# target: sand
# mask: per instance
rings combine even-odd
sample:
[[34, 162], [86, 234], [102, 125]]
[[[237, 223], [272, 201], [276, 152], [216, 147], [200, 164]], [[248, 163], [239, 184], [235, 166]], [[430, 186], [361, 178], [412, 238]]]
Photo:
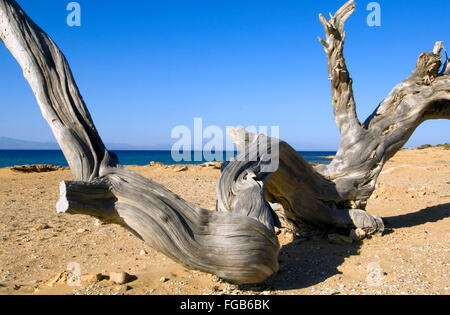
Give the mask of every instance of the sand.
[[[73, 179], [69, 170], [62, 170], [46, 173], [23, 174], [7, 169], [0, 169], [0, 294], [238, 294], [427, 294], [450, 294], [450, 151], [438, 147], [424, 150], [410, 149], [400, 151], [385, 167], [376, 190], [368, 205], [368, 212], [387, 218], [387, 234], [348, 245], [333, 245], [328, 242], [326, 236], [317, 236], [306, 241], [293, 243], [291, 232], [283, 230], [278, 231], [282, 247], [280, 255], [280, 271], [262, 284], [241, 286], [228, 283], [208, 274], [189, 270], [158, 253], [123, 228], [115, 225], [100, 225], [95, 218], [55, 214], [55, 205], [59, 196], [59, 182]], [[173, 168], [154, 166], [131, 166], [129, 168], [164, 185], [192, 203], [213, 210], [215, 206], [215, 188], [220, 175], [220, 170], [191, 165], [186, 172], [174, 172]], [[135, 276], [128, 285], [117, 285], [106, 279], [99, 282], [83, 282], [81, 286], [71, 286], [47, 280], [64, 272], [70, 263], [77, 263], [85, 275], [123, 271]]]

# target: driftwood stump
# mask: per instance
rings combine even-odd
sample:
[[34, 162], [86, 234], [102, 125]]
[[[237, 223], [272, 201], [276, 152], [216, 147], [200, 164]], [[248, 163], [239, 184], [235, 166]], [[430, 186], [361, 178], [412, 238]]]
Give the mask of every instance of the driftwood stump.
[[[61, 183], [61, 198], [57, 205], [58, 212], [89, 215], [124, 226], [157, 250], [187, 267], [215, 274], [222, 278], [240, 283], [258, 283], [278, 271], [279, 244], [273, 228], [280, 225], [279, 215], [294, 223], [306, 221], [321, 227], [334, 226], [346, 228], [359, 227], [370, 233], [384, 230], [382, 219], [364, 212], [366, 202], [374, 190], [377, 179], [384, 165], [407, 141], [417, 127], [427, 119], [450, 119], [450, 90], [449, 65], [441, 63], [443, 46], [440, 41], [432, 52], [422, 54], [410, 77], [398, 85], [365, 122], [361, 124], [357, 118], [351, 80], [343, 55], [345, 37], [344, 23], [355, 10], [354, 1], [347, 2], [330, 20], [320, 17], [326, 32], [326, 40], [320, 39], [325, 48], [333, 96], [333, 107], [342, 138], [338, 154], [330, 165], [314, 168], [286, 143], [274, 141], [262, 135], [253, 135], [240, 128], [232, 132], [241, 154], [225, 165], [217, 190], [217, 213], [193, 206], [162, 186], [120, 166], [116, 156], [105, 148], [75, 82], [66, 59], [51, 38], [32, 21], [14, 0], [0, 0], [0, 38], [19, 63], [35, 95], [44, 117], [51, 127], [77, 181]], [[273, 172], [265, 171], [263, 165], [272, 159], [280, 159], [279, 168]], [[281, 204], [283, 211], [275, 213], [270, 204]]]

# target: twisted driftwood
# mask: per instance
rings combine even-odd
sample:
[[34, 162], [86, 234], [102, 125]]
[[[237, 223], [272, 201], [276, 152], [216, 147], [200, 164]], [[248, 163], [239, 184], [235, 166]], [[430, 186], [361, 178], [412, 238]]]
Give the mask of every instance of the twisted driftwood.
[[[376, 182], [386, 162], [405, 145], [417, 127], [426, 120], [435, 119], [450, 119], [450, 62], [445, 52], [445, 65], [441, 63], [443, 46], [443, 42], [437, 42], [432, 52], [421, 54], [414, 70], [406, 80], [397, 85], [369, 118], [363, 124], [358, 120], [352, 86], [352, 81], [343, 56], [345, 36], [344, 25], [346, 21], [355, 10], [355, 2], [350, 0], [329, 20], [320, 15], [326, 34], [326, 40], [319, 38], [324, 47], [327, 56], [329, 77], [331, 84], [334, 113], [341, 135], [341, 142], [337, 155], [329, 165], [313, 168], [293, 149], [286, 143], [282, 142], [280, 146], [280, 166], [266, 184], [266, 194], [268, 202], [281, 204], [284, 211], [279, 215], [295, 224], [300, 221], [308, 221], [320, 226], [333, 226], [345, 228], [360, 227], [370, 234], [384, 229], [383, 221], [378, 217], [369, 215], [365, 210], [367, 202], [375, 189]], [[251, 142], [241, 140], [254, 137], [243, 130], [238, 131], [242, 139], [237, 141], [243, 151]]]
[[[235, 196], [226, 211], [214, 212], [199, 208], [185, 201], [164, 187], [120, 166], [115, 156], [106, 149], [96, 129], [75, 82], [66, 59], [50, 37], [33, 22], [14, 0], [0, 0], [0, 38], [22, 67], [25, 76], [34, 92], [43, 115], [51, 127], [77, 181], [61, 183], [61, 198], [57, 206], [58, 212], [91, 215], [108, 222], [121, 224], [132, 231], [160, 252], [188, 267], [216, 274], [222, 278], [242, 283], [254, 283], [262, 281], [278, 270], [279, 243], [274, 231], [274, 213], [264, 198], [264, 184], [253, 176], [260, 176], [259, 160], [242, 165], [231, 172], [229, 185], [237, 185], [246, 191], [246, 195]], [[235, 209], [233, 205], [247, 207]], [[247, 206], [248, 199], [254, 202]]]
[[[77, 87], [66, 59], [52, 40], [28, 17], [14, 0], [0, 0], [0, 38], [22, 67], [24, 74], [35, 94], [43, 115], [51, 127], [77, 181], [61, 183], [61, 197], [56, 208], [59, 212], [90, 215], [109, 222], [123, 225], [156, 249], [187, 267], [213, 273], [225, 279], [241, 283], [254, 283], [262, 281], [277, 271], [279, 246], [273, 227], [279, 226], [279, 218], [268, 202], [281, 204], [285, 212], [279, 213], [292, 222], [307, 221], [319, 226], [360, 227], [371, 233], [383, 229], [382, 220], [365, 212], [365, 204], [375, 188], [375, 184], [384, 164], [405, 144], [417, 126], [427, 119], [450, 119], [450, 83], [448, 62], [441, 68], [443, 44], [438, 42], [433, 52], [420, 55], [416, 68], [408, 79], [398, 85], [363, 125], [358, 121], [352, 89], [352, 83], [342, 54], [345, 37], [343, 29], [346, 20], [354, 11], [355, 4], [352, 0], [342, 7], [330, 21], [321, 16], [326, 32], [326, 40], [321, 40], [327, 54], [335, 115], [342, 137], [339, 152], [330, 165], [314, 168], [286, 143], [274, 141], [262, 135], [253, 135], [240, 128], [232, 132], [241, 154], [225, 166], [217, 190], [217, 213], [201, 209], [185, 201], [162, 186], [120, 166], [116, 156], [106, 149], [98, 133]], [[279, 167], [275, 172], [265, 171], [264, 164], [279, 158]]]

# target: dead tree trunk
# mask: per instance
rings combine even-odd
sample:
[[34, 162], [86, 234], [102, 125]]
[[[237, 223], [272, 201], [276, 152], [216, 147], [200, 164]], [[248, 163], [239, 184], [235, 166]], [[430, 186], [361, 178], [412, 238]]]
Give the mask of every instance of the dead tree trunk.
[[[450, 118], [450, 82], [448, 64], [440, 73], [443, 44], [439, 42], [432, 53], [422, 54], [415, 70], [407, 80], [399, 84], [364, 124], [358, 122], [352, 88], [352, 82], [343, 57], [345, 34], [343, 30], [345, 21], [354, 11], [354, 1], [348, 2], [328, 21], [321, 15], [326, 32], [326, 40], [321, 40], [327, 53], [335, 116], [342, 135], [342, 142], [337, 156], [330, 165], [314, 168], [286, 143], [282, 142], [275, 148], [272, 140], [262, 135], [251, 135], [241, 128], [232, 133], [242, 154], [225, 166], [217, 189], [218, 201], [217, 212], [210, 212], [190, 204], [163, 187], [120, 166], [115, 156], [106, 149], [96, 129], [77, 87], [66, 59], [52, 40], [28, 17], [14, 0], [0, 0], [0, 38], [22, 67], [25, 76], [34, 92], [44, 117], [48, 121], [77, 181], [61, 183], [61, 198], [57, 206], [59, 212], [90, 215], [109, 222], [123, 225], [156, 249], [188, 267], [212, 273], [226, 279], [242, 283], [260, 282], [277, 271], [279, 244], [273, 228], [279, 224], [278, 218], [268, 202], [282, 204], [286, 217], [293, 222], [306, 221], [322, 226], [361, 227], [372, 233], [384, 229], [380, 218], [368, 215], [364, 209], [384, 164], [403, 146], [419, 124], [428, 119]], [[272, 159], [279, 159], [280, 165], [276, 171], [265, 171], [263, 166]]]
[[[256, 283], [262, 281], [278, 270], [279, 243], [274, 231], [273, 211], [264, 198], [264, 183], [247, 174], [259, 175], [258, 161], [247, 163], [233, 170], [230, 185], [238, 185], [243, 189], [249, 188], [246, 194], [235, 198], [228, 211], [214, 212], [201, 209], [187, 202], [162, 186], [138, 175], [120, 166], [115, 156], [107, 151], [96, 129], [77, 87], [66, 59], [50, 37], [31, 20], [14, 0], [0, 0], [0, 38], [22, 67], [25, 76], [34, 92], [43, 115], [51, 127], [56, 138], [61, 147], [75, 177], [78, 181], [61, 183], [61, 198], [56, 208], [60, 212], [89, 215], [100, 218], [105, 221], [123, 225], [159, 251], [187, 267], [215, 274], [225, 279], [243, 283]], [[255, 201], [244, 210], [234, 208], [246, 203], [240, 199]]]
[[[284, 215], [290, 222], [307, 221], [320, 226], [359, 227], [371, 233], [385, 229], [382, 220], [365, 212], [367, 201], [373, 193], [378, 177], [387, 161], [404, 146], [418, 126], [426, 120], [435, 119], [450, 119], [450, 65], [446, 54], [446, 63], [442, 66], [442, 58], [443, 42], [437, 42], [432, 52], [421, 54], [414, 70], [406, 80], [397, 85], [364, 124], [358, 120], [352, 86], [352, 81], [343, 56], [345, 36], [344, 26], [345, 22], [355, 10], [355, 4], [353, 0], [347, 3], [329, 20], [320, 15], [326, 34], [326, 40], [319, 38], [326, 52], [332, 92], [332, 100], [336, 122], [341, 133], [341, 142], [337, 155], [329, 165], [313, 168], [293, 149], [287, 143], [281, 143], [280, 152], [280, 167], [270, 179], [266, 186], [267, 201], [283, 205]], [[238, 143], [243, 151], [250, 142], [244, 142], [245, 137], [254, 139], [254, 135], [249, 135], [243, 130], [237, 130]]]

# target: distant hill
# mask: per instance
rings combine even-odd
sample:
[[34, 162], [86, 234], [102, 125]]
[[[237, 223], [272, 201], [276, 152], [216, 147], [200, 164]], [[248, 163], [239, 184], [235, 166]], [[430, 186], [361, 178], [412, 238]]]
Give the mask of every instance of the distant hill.
[[22, 140], [3, 137], [0, 137], [0, 150], [59, 150], [59, 146], [55, 143], [51, 143], [37, 142]]
[[[60, 150], [58, 143], [46, 142], [38, 142], [22, 140], [4, 137], [0, 137], [0, 150]], [[105, 143], [106, 147], [110, 150], [164, 150], [164, 148], [169, 146], [158, 146], [150, 147], [152, 146], [145, 147], [129, 145], [130, 144], [114, 143]]]

